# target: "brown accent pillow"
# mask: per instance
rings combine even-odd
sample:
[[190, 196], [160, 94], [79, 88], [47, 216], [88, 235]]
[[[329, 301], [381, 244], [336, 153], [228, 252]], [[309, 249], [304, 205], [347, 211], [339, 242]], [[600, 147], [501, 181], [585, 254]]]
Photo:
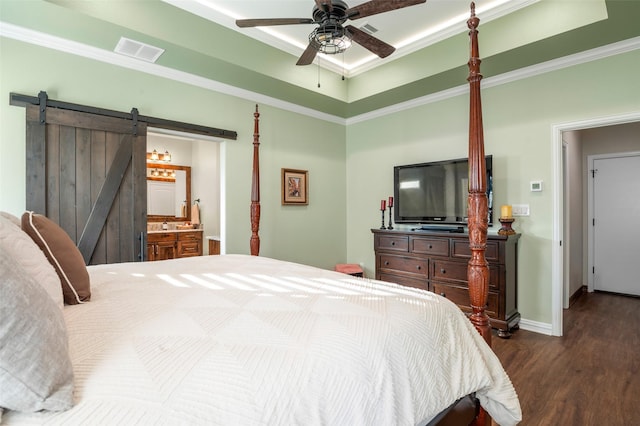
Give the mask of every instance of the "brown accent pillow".
[[68, 304], [78, 304], [90, 300], [90, 279], [81, 253], [66, 232], [54, 222], [42, 215], [31, 212], [25, 212], [22, 216], [21, 221], [22, 229], [36, 242], [56, 271], [61, 280], [64, 302]]

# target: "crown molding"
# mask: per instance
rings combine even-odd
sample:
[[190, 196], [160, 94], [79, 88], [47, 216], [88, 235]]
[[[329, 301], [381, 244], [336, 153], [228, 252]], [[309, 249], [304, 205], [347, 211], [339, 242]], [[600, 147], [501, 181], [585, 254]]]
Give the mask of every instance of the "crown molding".
[[[573, 66], [640, 49], [640, 36], [560, 58], [516, 70], [491, 77], [482, 80], [482, 88], [494, 87]], [[451, 98], [468, 92], [467, 84], [410, 100], [346, 119], [346, 124], [349, 125], [377, 118], [405, 110]]]
[[[329, 122], [347, 126], [392, 114], [424, 105], [440, 101], [467, 93], [468, 89], [466, 84], [355, 116], [347, 119], [251, 91], [185, 72], [142, 61], [102, 49], [0, 21], [0, 36], [114, 65], [180, 82], [224, 94], [255, 102]], [[640, 36], [538, 64], [484, 79], [482, 84], [485, 89], [573, 66], [640, 49]]]
[[[470, 16], [466, 11], [460, 15], [441, 24], [411, 41], [397, 45], [392, 58], [386, 61], [381, 61], [377, 55], [371, 54], [355, 61], [345, 62], [343, 55], [330, 55], [318, 53], [316, 59], [319, 66], [337, 74], [351, 78], [391, 62], [448, 38], [468, 31], [466, 23]], [[161, 0], [166, 3], [225, 27], [231, 30], [250, 37], [257, 41], [279, 49], [298, 58], [307, 47], [307, 42], [301, 43], [286, 36], [273, 27], [257, 27], [243, 28], [240, 32], [235, 22], [235, 18], [231, 11], [218, 7], [212, 2], [200, 0]], [[539, 0], [493, 0], [484, 2], [475, 9], [477, 14], [483, 16], [483, 25], [489, 22], [541, 1]]]
[[330, 122], [345, 125], [346, 121], [344, 118], [329, 114], [289, 102], [199, 76], [167, 67], [143, 61], [102, 49], [4, 22], [0, 22], [0, 36], [98, 61], [172, 80], [209, 90], [270, 106], [284, 110], [297, 113]]

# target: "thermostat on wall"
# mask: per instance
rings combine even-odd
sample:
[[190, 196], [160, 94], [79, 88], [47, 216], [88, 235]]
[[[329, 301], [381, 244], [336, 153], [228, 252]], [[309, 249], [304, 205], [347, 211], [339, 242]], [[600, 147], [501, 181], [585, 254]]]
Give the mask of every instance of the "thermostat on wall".
[[542, 181], [531, 181], [530, 184], [530, 188], [531, 192], [538, 192], [542, 191]]

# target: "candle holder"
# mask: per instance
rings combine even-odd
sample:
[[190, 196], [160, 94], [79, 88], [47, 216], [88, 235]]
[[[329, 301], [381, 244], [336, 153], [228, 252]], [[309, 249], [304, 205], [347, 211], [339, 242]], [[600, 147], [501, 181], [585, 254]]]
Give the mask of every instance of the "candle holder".
[[516, 220], [513, 218], [504, 218], [502, 217], [498, 219], [502, 226], [498, 231], [498, 235], [512, 235], [516, 234], [515, 230], [512, 229], [512, 223]]
[[381, 211], [382, 220], [382, 224], [380, 228], [381, 229], [387, 229], [384, 224], [385, 209], [381, 209], [380, 211]]
[[389, 227], [388, 225], [387, 229], [393, 229], [392, 214], [392, 206], [389, 206]]

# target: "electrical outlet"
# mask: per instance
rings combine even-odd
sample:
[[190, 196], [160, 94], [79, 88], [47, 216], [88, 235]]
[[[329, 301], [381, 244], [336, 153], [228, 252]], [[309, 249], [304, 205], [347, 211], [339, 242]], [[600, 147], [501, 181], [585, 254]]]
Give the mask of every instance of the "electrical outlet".
[[530, 209], [528, 204], [516, 204], [512, 205], [512, 215], [515, 216], [529, 216], [530, 214]]

